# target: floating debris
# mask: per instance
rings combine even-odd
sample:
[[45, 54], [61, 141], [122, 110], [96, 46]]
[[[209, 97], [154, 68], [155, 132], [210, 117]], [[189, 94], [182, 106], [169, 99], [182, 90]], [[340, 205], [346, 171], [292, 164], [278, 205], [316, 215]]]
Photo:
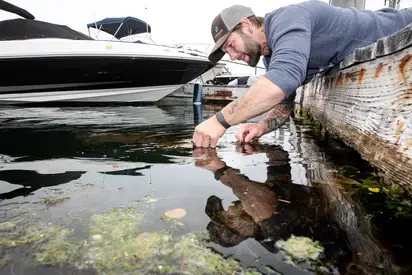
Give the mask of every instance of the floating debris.
[[186, 210], [182, 208], [175, 208], [177, 209], [170, 210], [166, 212], [165, 211], [165, 216], [174, 219], [178, 219], [182, 218], [186, 216]]
[[154, 195], [155, 194], [149, 194], [145, 196], [141, 199], [134, 202], [139, 203], [153, 203], [158, 201], [157, 197], [156, 199]]
[[44, 204], [48, 206], [52, 206], [60, 204], [69, 199], [71, 198], [69, 197], [49, 197], [51, 198], [46, 198], [42, 199], [39, 203], [40, 203]]

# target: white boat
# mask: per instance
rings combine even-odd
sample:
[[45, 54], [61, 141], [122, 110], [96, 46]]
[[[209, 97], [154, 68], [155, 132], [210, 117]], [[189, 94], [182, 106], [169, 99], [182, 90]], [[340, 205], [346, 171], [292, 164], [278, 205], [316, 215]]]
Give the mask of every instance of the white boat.
[[[204, 58], [208, 58], [208, 54], [204, 52], [183, 45], [169, 44], [159, 45], [152, 39], [151, 30], [151, 26], [143, 20], [129, 16], [127, 17], [105, 18], [105, 19], [95, 22], [87, 24], [89, 36], [92, 37], [91, 29], [95, 29], [95, 39], [100, 40], [99, 35], [103, 33], [108, 34], [111, 40], [136, 43], [142, 43], [156, 45], [177, 50], [182, 53]], [[218, 62], [215, 66], [190, 81], [191, 82], [195, 82], [200, 81], [204, 83], [214, 78], [222, 72], [226, 65], [224, 62]]]
[[[200, 56], [195, 56], [177, 49], [154, 44], [119, 41], [110, 41], [96, 40], [86, 35], [64, 26], [35, 20], [33, 15], [20, 8], [0, 0], [0, 9], [15, 13], [23, 17], [0, 22], [0, 71], [1, 75], [0, 88], [0, 104], [60, 103], [64, 102], [77, 103], [117, 103], [156, 102], [214, 67], [207, 58]], [[147, 28], [145, 23], [129, 17], [117, 23], [117, 33], [128, 32], [134, 34], [140, 31], [136, 26]]]

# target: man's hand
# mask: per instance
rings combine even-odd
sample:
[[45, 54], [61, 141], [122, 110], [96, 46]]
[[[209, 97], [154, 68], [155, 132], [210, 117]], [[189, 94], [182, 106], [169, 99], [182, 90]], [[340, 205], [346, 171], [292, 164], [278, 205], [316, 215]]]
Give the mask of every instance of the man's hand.
[[208, 147], [215, 148], [218, 140], [227, 130], [220, 124], [215, 115], [196, 126], [193, 137], [193, 142], [196, 147]]
[[236, 137], [239, 142], [244, 143], [242, 142], [248, 143], [255, 140], [259, 139], [266, 132], [265, 125], [264, 125], [260, 123], [248, 123], [240, 125], [240, 128], [236, 134]]
[[241, 125], [239, 130], [236, 135], [238, 141], [247, 143], [259, 139], [263, 135], [275, 130], [282, 126], [289, 118], [292, 111], [290, 106], [286, 104], [278, 104], [268, 112], [266, 118], [258, 123], [250, 123]]
[[266, 151], [263, 146], [259, 143], [255, 142], [257, 143], [238, 143], [236, 146], [236, 151], [242, 154], [249, 155], [260, 153], [265, 153]]
[[214, 173], [221, 168], [225, 167], [226, 163], [219, 158], [215, 149], [195, 148], [193, 150], [193, 156], [195, 159], [195, 165], [196, 167], [200, 167], [208, 170]]
[[[266, 112], [283, 100], [285, 96], [284, 92], [276, 85], [266, 77], [262, 76], [258, 81], [251, 86], [245, 94], [243, 98], [236, 99], [223, 108], [222, 108], [221, 113], [228, 124], [234, 126]], [[193, 138], [193, 142], [196, 147], [216, 147], [217, 140], [227, 131], [218, 121], [214, 115], [213, 117], [196, 126]]]

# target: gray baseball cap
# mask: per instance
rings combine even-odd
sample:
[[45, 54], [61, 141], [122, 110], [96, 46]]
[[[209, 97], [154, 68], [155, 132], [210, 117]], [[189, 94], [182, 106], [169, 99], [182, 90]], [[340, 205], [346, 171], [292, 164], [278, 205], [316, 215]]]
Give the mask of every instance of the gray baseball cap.
[[247, 18], [254, 15], [253, 11], [248, 7], [240, 5], [234, 5], [221, 11], [219, 15], [215, 17], [212, 23], [211, 28], [211, 33], [215, 43], [214, 47], [209, 55], [209, 60], [214, 63], [218, 62], [225, 54], [221, 48], [226, 41], [233, 30], [240, 22], [241, 18]]

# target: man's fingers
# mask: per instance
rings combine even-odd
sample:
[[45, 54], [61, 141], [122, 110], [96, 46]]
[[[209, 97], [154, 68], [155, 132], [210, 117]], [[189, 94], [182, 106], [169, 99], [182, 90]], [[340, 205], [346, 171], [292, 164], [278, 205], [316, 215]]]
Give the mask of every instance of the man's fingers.
[[237, 137], [235, 138], [239, 141], [241, 141], [243, 134], [244, 130], [244, 126], [242, 125], [241, 125], [235, 136]]
[[202, 134], [197, 131], [196, 129], [193, 137], [193, 142], [196, 147], [202, 147]]
[[202, 139], [202, 147], [207, 148], [209, 147], [210, 141], [210, 137], [206, 135], [204, 135]]
[[247, 135], [246, 135], [244, 139], [245, 143], [247, 143], [251, 141], [251, 140], [257, 136], [257, 134], [258, 130], [256, 128], [252, 128], [254, 129], [251, 129]]
[[241, 127], [238, 132], [237, 135], [238, 133], [237, 137], [238, 141], [242, 142], [244, 141], [244, 137], [246, 136], [249, 131], [248, 127]]
[[205, 148], [199, 147], [197, 147], [193, 149], [193, 156], [196, 158], [204, 158], [204, 156], [208, 154], [208, 152]]
[[211, 148], [215, 148], [216, 146], [216, 145], [218, 138], [212, 137], [211, 136], [209, 143], [210, 141], [210, 146]]

